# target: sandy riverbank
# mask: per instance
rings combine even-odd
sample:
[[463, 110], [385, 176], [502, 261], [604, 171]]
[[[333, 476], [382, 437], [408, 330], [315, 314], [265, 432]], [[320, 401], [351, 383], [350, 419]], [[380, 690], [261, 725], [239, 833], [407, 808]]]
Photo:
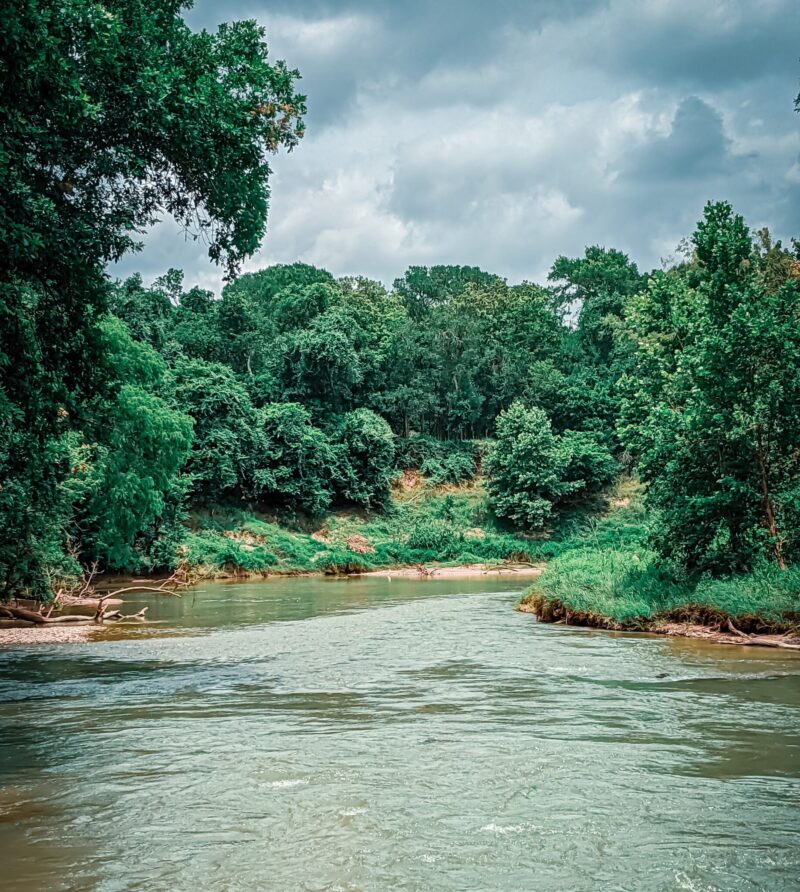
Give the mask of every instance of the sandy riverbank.
[[496, 566], [479, 564], [448, 567], [416, 567], [378, 570], [357, 574], [362, 577], [373, 577], [418, 579], [422, 580], [464, 578], [488, 576], [533, 577], [540, 575], [543, 571], [543, 567], [536, 567]]

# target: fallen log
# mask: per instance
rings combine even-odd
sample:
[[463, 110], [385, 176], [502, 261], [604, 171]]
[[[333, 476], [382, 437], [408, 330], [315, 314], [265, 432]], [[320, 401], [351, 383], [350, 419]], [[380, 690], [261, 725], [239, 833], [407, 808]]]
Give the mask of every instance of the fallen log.
[[111, 620], [111, 621], [134, 620], [146, 620], [146, 614], [149, 608], [145, 607], [136, 613], [128, 614], [123, 614], [120, 610], [108, 611], [101, 616], [103, 621]]
[[728, 629], [741, 640], [740, 643], [754, 645], [795, 650], [800, 650], [800, 642], [796, 639], [793, 641], [786, 640], [791, 636], [787, 635], [763, 636], [747, 634], [736, 628], [730, 618], [726, 621]]
[[46, 616], [38, 612], [24, 608], [5, 605], [2, 607], [3, 613], [12, 618], [23, 620], [38, 625], [74, 622], [90, 623], [95, 621], [94, 617], [85, 615], [71, 614], [60, 616]]

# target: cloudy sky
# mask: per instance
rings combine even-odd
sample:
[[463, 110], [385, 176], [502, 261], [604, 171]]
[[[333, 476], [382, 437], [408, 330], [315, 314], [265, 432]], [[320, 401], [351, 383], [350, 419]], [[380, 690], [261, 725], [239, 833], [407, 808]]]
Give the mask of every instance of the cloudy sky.
[[[187, 17], [194, 28], [215, 28], [223, 19], [256, 18], [266, 27], [271, 55], [301, 70], [309, 108], [306, 138], [295, 152], [275, 158], [268, 236], [247, 269], [300, 260], [324, 266], [337, 275], [364, 274], [389, 283], [410, 264], [454, 263], [476, 265], [516, 280], [543, 281], [555, 255], [578, 255], [588, 243], [621, 248], [646, 269], [658, 265], [693, 228], [706, 200], [728, 198], [754, 228], [767, 224], [778, 237], [800, 236], [800, 117], [792, 108], [800, 87], [800, 4], [795, 0], [344, 0], [198, 0]], [[218, 289], [222, 277], [199, 243], [187, 242], [168, 219], [149, 234], [144, 253], [128, 258], [112, 272], [121, 276], [138, 269], [148, 281], [171, 266], [185, 269], [187, 283]]]

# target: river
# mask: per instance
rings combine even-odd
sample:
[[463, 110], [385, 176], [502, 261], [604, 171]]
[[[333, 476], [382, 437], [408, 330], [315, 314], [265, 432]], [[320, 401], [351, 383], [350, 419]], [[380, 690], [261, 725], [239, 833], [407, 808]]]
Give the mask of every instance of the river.
[[513, 890], [543, 892], [800, 890], [800, 661], [796, 654], [542, 625], [511, 609], [523, 582], [500, 578], [435, 580], [302, 578], [243, 584], [208, 584], [182, 598], [144, 597], [131, 604], [150, 604], [151, 625], [109, 629], [87, 643], [16, 647], [0, 651], [0, 886], [5, 892], [45, 890], [187, 890]]

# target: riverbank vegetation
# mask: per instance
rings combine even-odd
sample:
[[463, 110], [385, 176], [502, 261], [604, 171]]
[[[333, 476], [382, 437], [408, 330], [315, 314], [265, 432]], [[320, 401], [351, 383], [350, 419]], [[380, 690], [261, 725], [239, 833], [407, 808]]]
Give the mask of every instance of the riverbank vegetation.
[[[645, 272], [620, 250], [592, 245], [579, 257], [556, 257], [545, 284], [515, 283], [473, 266], [412, 266], [390, 286], [359, 276], [341, 277], [299, 262], [238, 275], [241, 261], [259, 245], [266, 222], [270, 152], [294, 147], [303, 135], [304, 97], [295, 92], [298, 73], [268, 60], [263, 31], [251, 22], [224, 26], [214, 35], [190, 32], [175, 1], [75, 5], [57, 22], [35, 6], [3, 34], [5, 144], [0, 293], [0, 591], [3, 597], [50, 598], [59, 580], [80, 577], [90, 566], [114, 573], [172, 572], [178, 566], [210, 572], [347, 572], [426, 563], [552, 562], [527, 602], [545, 619], [567, 614], [626, 628], [686, 612], [787, 629], [796, 621], [800, 532], [800, 250], [751, 231], [726, 202], [709, 203], [693, 235], [660, 269]], [[229, 279], [220, 294], [185, 285], [181, 271], [170, 269], [154, 281], [110, 281], [105, 266], [136, 246], [131, 236], [167, 211], [209, 242], [209, 256], [225, 265]], [[634, 478], [642, 488], [627, 497], [614, 491]]]
[[651, 519], [645, 507], [643, 486], [635, 479], [618, 483], [605, 513], [588, 519], [579, 535], [571, 537], [547, 565], [544, 572], [522, 596], [520, 608], [534, 613], [546, 622], [565, 622], [599, 628], [635, 631], [660, 631], [675, 624], [700, 625], [730, 633], [729, 620], [738, 632], [754, 634], [797, 633], [800, 616], [800, 568], [783, 569], [766, 562], [745, 573], [715, 577], [707, 574], [697, 577], [679, 574], [668, 566], [650, 544]]

